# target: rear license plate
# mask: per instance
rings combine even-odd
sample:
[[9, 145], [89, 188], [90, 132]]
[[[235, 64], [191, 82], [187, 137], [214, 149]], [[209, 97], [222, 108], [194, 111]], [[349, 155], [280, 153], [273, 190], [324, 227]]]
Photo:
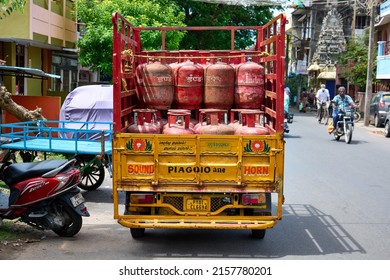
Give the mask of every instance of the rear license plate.
[[208, 202], [207, 200], [195, 199], [188, 199], [186, 202], [186, 209], [190, 211], [207, 211], [208, 209]]
[[69, 199], [71, 200], [71, 201], [74, 207], [76, 207], [84, 202], [85, 202], [85, 200], [81, 193], [79, 193]]

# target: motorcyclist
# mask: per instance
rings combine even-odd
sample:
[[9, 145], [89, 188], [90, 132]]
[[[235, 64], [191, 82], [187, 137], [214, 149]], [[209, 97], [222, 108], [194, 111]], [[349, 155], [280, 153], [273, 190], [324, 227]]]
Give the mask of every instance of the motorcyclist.
[[[339, 119], [338, 115], [340, 109], [345, 111], [347, 109], [356, 107], [356, 104], [354, 103], [352, 98], [347, 94], [346, 93], [345, 87], [342, 86], [338, 88], [338, 92], [339, 94], [335, 96], [331, 102], [332, 103], [333, 111], [332, 115], [333, 119], [333, 125], [334, 127], [332, 132], [334, 131], [337, 125], [337, 123]], [[351, 117], [352, 124], [353, 126], [353, 113]]]

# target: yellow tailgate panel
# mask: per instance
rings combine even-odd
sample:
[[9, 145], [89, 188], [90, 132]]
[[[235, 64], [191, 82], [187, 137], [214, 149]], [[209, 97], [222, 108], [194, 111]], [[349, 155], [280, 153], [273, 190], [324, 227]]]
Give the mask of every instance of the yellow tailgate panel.
[[275, 180], [277, 149], [276, 145], [280, 142], [275, 137], [263, 136], [232, 136], [210, 135], [179, 135], [129, 134], [118, 134], [114, 141], [114, 153], [119, 153], [114, 156], [114, 166], [119, 166], [115, 161], [120, 161], [120, 170], [119, 179], [135, 184], [140, 183], [146, 183], [155, 184], [160, 182], [169, 183], [196, 184], [222, 182], [240, 184], [247, 182], [252, 184], [258, 182], [271, 182]]

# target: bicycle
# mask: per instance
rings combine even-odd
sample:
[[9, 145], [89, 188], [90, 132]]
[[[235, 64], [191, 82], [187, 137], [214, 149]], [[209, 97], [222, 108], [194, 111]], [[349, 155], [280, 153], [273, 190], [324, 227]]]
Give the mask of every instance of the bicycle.
[[329, 120], [329, 113], [327, 104], [328, 103], [323, 101], [322, 103], [321, 101], [321, 105], [318, 114], [317, 112], [317, 117], [318, 123], [321, 123], [323, 118], [325, 122], [324, 124], [327, 125]]

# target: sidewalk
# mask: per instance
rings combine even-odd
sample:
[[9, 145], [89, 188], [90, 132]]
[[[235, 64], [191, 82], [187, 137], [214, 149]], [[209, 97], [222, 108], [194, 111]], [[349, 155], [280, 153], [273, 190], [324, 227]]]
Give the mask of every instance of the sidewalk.
[[384, 128], [382, 127], [374, 127], [376, 126], [369, 124], [371, 125], [365, 126], [364, 123], [364, 119], [362, 118], [359, 122], [355, 122], [355, 126], [358, 127], [360, 127], [364, 129], [368, 130], [373, 133], [376, 134], [378, 134], [384, 136]]

